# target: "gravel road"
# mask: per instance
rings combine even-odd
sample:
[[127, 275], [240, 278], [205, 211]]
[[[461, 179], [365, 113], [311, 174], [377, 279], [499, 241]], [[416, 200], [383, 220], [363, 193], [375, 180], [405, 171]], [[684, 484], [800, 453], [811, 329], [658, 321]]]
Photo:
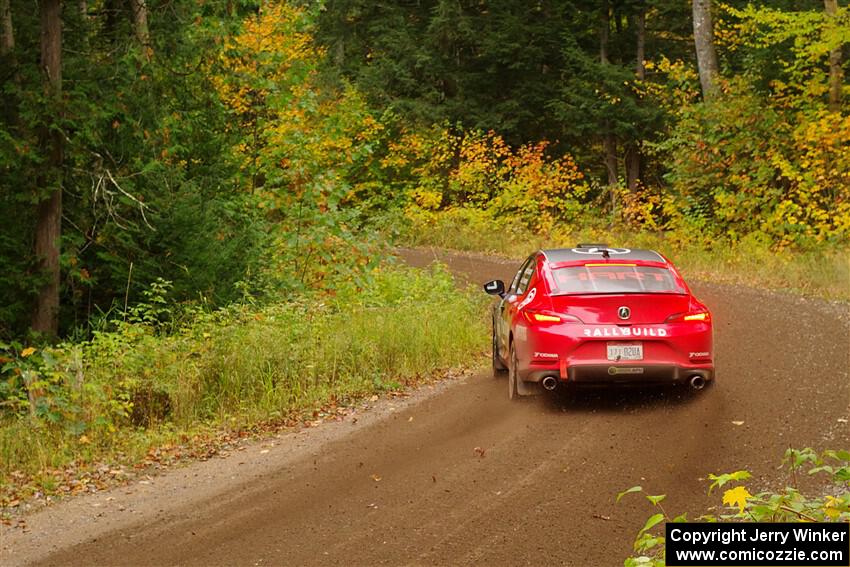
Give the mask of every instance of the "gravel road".
[[[850, 326], [845, 305], [738, 287], [695, 283], [694, 292], [714, 310], [718, 375], [717, 384], [695, 395], [681, 389], [599, 391], [570, 396], [542, 396], [510, 404], [505, 381], [483, 372], [416, 392], [404, 402], [384, 401], [358, 419], [282, 436], [254, 446], [239, 454], [168, 472], [146, 485], [127, 487], [66, 502], [30, 516], [28, 533], [5, 530], [2, 545], [2, 564], [73, 565], [558, 565], [593, 566], [622, 565], [634, 535], [652, 511], [638, 496], [614, 504], [616, 493], [638, 483], [654, 494], [667, 493], [666, 511], [699, 513], [720, 500], [706, 495], [706, 474], [750, 469], [755, 487], [775, 487], [788, 480], [777, 467], [787, 447], [850, 448]], [[399, 253], [411, 265], [423, 266], [438, 258], [467, 283], [511, 277], [517, 262], [426, 250], [406, 250]]]

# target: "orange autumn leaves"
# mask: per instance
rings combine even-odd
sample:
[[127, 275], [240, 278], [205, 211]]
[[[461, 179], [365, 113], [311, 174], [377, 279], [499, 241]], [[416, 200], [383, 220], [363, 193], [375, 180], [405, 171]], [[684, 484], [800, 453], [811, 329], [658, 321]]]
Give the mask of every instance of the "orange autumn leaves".
[[[234, 115], [243, 137], [234, 152], [240, 157], [245, 187], [257, 192], [265, 209], [283, 211], [296, 205], [307, 192], [323, 213], [334, 199], [368, 198], [372, 192], [391, 191], [372, 180], [376, 178], [391, 180], [395, 188], [401, 186], [409, 214], [429, 213], [448, 207], [471, 207], [520, 218], [535, 230], [547, 231], [559, 220], [579, 215], [579, 203], [590, 188], [570, 155], [552, 156], [546, 141], [511, 149], [495, 132], [455, 132], [445, 127], [403, 129], [393, 136], [372, 117], [361, 95], [351, 86], [334, 89], [319, 86], [318, 71], [325, 53], [312, 40], [310, 15], [302, 9], [281, 3], [264, 5], [260, 15], [247, 19], [240, 33], [227, 41], [218, 63], [215, 83], [222, 100]], [[356, 180], [345, 174], [357, 167], [370, 173]], [[349, 183], [341, 197], [336, 188]]]
[[[692, 90], [657, 86], [678, 122], [665, 140], [648, 148], [665, 166], [635, 192], [589, 182], [571, 155], [557, 150], [547, 140], [511, 147], [497, 132], [412, 124], [390, 113], [379, 121], [373, 117], [360, 91], [343, 81], [333, 86], [319, 76], [326, 53], [313, 39], [313, 17], [309, 11], [284, 3], [265, 3], [260, 13], [245, 20], [240, 31], [227, 39], [217, 60], [209, 69], [221, 101], [231, 114], [230, 128], [239, 134], [232, 153], [241, 173], [240, 188], [256, 194], [264, 210], [274, 213], [292, 211], [309, 202], [322, 214], [338, 206], [403, 206], [408, 220], [428, 222], [441, 212], [461, 209], [509, 223], [516, 221], [544, 235], [559, 227], [597, 226], [603, 218], [638, 230], [667, 231], [683, 240], [709, 240], [722, 235], [735, 241], [752, 235], [777, 247], [814, 245], [844, 239], [850, 234], [850, 167], [843, 157], [850, 142], [850, 118], [828, 111], [793, 112], [774, 107], [734, 82], [724, 83], [724, 101], [710, 108], [696, 103]], [[660, 61], [658, 67], [679, 85], [694, 80], [693, 71], [679, 62]], [[333, 238], [323, 248], [337, 245]]]
[[245, 19], [241, 33], [229, 36], [219, 56], [219, 66], [214, 72], [212, 79], [223, 103], [247, 125], [253, 124], [258, 114], [266, 110], [272, 97], [285, 95], [287, 90], [304, 80], [312, 71], [322, 54], [313, 44], [312, 37], [307, 31], [304, 12], [283, 3], [267, 3], [257, 16]]
[[396, 142], [389, 144], [389, 154], [382, 162], [383, 167], [392, 170], [394, 174], [412, 179], [410, 215], [423, 215], [447, 208], [474, 207], [494, 214], [518, 218], [537, 231], [550, 231], [556, 222], [574, 220], [581, 212], [581, 204], [590, 187], [570, 154], [551, 155], [547, 141], [523, 145], [513, 150], [496, 132], [469, 131], [459, 134], [441, 126], [427, 131], [407, 132]]

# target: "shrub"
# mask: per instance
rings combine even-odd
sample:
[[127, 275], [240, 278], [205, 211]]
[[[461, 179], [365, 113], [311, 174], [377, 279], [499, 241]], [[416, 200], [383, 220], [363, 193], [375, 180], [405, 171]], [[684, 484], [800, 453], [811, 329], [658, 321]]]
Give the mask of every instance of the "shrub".
[[407, 213], [415, 222], [435, 211], [455, 209], [477, 209], [508, 222], [517, 221], [540, 233], [550, 232], [557, 223], [569, 223], [577, 221], [587, 213], [586, 203], [590, 188], [570, 154], [550, 155], [548, 142], [531, 143], [512, 148], [496, 133], [473, 130], [458, 133], [446, 128], [433, 128], [429, 130], [404, 133], [400, 142], [388, 144], [388, 155], [382, 162], [384, 168], [393, 172], [388, 176], [403, 180], [408, 199]]
[[779, 248], [794, 245], [808, 247], [825, 242], [844, 242], [850, 234], [850, 182], [846, 161], [841, 157], [850, 143], [850, 117], [826, 111], [798, 112], [774, 107], [742, 83], [732, 82], [720, 100], [688, 108], [668, 140], [658, 145], [671, 155], [670, 170], [666, 177], [674, 191], [674, 197], [666, 203], [667, 228], [680, 231], [708, 232], [738, 239], [748, 234], [759, 233]]
[[136, 309], [132, 318], [115, 321], [111, 330], [98, 331], [90, 341], [37, 350], [4, 344], [4, 364], [0, 373], [0, 484], [13, 470], [33, 474], [46, 467], [142, 452], [166, 438], [196, 431], [284, 420], [290, 415], [336, 399], [340, 403], [430, 377], [441, 369], [467, 365], [486, 348], [486, 331], [481, 300], [458, 290], [446, 271], [436, 268], [428, 272], [386, 265], [372, 271], [365, 288], [350, 281], [341, 283], [332, 293], [308, 293], [288, 302], [264, 306], [236, 305], [210, 312], [172, 310], [172, 319], [163, 322], [161, 304], [151, 302], [159, 317], [148, 316]]

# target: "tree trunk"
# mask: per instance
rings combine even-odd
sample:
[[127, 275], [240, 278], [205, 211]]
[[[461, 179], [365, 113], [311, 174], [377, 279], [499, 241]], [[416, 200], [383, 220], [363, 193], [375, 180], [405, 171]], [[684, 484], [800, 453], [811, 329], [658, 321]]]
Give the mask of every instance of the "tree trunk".
[[[20, 74], [18, 68], [17, 54], [15, 50], [15, 38], [11, 6], [11, 0], [0, 0], [0, 82], [11, 79], [20, 88]], [[18, 124], [18, 110], [17, 95], [10, 94], [4, 104], [5, 116], [8, 125], [14, 126]]]
[[616, 137], [611, 133], [606, 133], [603, 142], [605, 153], [605, 161], [608, 177], [608, 186], [615, 186], [618, 182], [617, 144], [616, 141]]
[[81, 35], [82, 51], [86, 53], [90, 53], [90, 38], [93, 32], [91, 24], [91, 19], [89, 15], [89, 9], [88, 0], [78, 0], [77, 4], [77, 8], [80, 22], [82, 23], [81, 30], [82, 34]]
[[717, 87], [716, 80], [719, 73], [717, 58], [714, 42], [711, 8], [711, 0], [692, 0], [694, 37], [697, 62], [703, 96], [704, 100], [710, 100], [714, 95]]
[[641, 154], [637, 144], [631, 144], [626, 150], [625, 161], [628, 189], [633, 192], [637, 191], [640, 182], [641, 168]]
[[58, 331], [60, 272], [59, 265], [62, 205], [61, 171], [63, 156], [63, 139], [55, 124], [60, 113], [62, 90], [61, 63], [62, 37], [61, 0], [41, 0], [41, 65], [45, 75], [44, 82], [49, 105], [46, 109], [48, 126], [43, 127], [40, 133], [41, 146], [47, 155], [43, 172], [39, 175], [37, 182], [40, 200], [37, 206], [37, 221], [35, 233], [34, 253], [47, 280], [39, 291], [32, 317], [32, 330], [54, 336]]
[[13, 50], [15, 45], [10, 0], [0, 0], [0, 56], [5, 56], [10, 54]]
[[[842, 99], [843, 69], [842, 66], [842, 49], [840, 45], [830, 51], [829, 56], [829, 106], [830, 110], [836, 111], [840, 110]], [[838, 6], [837, 0], [824, 0], [825, 11], [829, 18], [834, 18], [837, 16]]]
[[103, 32], [109, 43], [114, 45], [118, 38], [117, 27], [118, 29], [119, 19], [122, 15], [123, 11], [123, 4], [121, 0], [104, 0], [102, 9], [104, 16]]
[[4, 57], [12, 53], [15, 47], [13, 23], [12, 21], [11, 6], [10, 0], [0, 0], [0, 56]]
[[344, 64], [345, 60], [345, 45], [344, 38], [341, 33], [337, 41], [334, 57], [334, 63], [337, 67], [342, 68]]
[[132, 16], [133, 27], [137, 39], [142, 47], [145, 57], [149, 60], [152, 55], [152, 47], [150, 41], [148, 22], [148, 13], [146, 4], [146, 0], [129, 0]]
[[608, 1], [604, 0], [602, 4], [600, 28], [600, 61], [603, 65], [608, 63], [608, 46], [610, 30], [610, 9]]
[[[614, 135], [610, 130], [610, 124], [606, 120], [603, 124], [604, 133], [603, 142], [605, 157], [605, 161], [608, 177], [608, 185], [613, 187], [617, 184], [618, 178], [616, 144], [616, 139]], [[610, 7], [607, 0], [603, 2], [601, 16], [600, 39], [600, 61], [603, 66], [609, 63], [608, 46], [610, 31]]]
[[[645, 6], [639, 4], [638, 12], [635, 16], [636, 44], [636, 60], [635, 75], [638, 82], [645, 81], [645, 23], [646, 19]], [[627, 185], [630, 191], [637, 191], [640, 182], [642, 158], [639, 147], [639, 140], [634, 140], [626, 151], [625, 161], [627, 181]]]
[[636, 39], [636, 66], [635, 70], [636, 78], [640, 81], [645, 80], [645, 45], [646, 11], [645, 6], [640, 5], [638, 9], [639, 10], [635, 17]]
[[[0, 0], [0, 68], [0, 83], [10, 79], [20, 88], [20, 76], [17, 63], [17, 55], [15, 51], [15, 44], [14, 31], [11, 8], [11, 0]], [[19, 103], [17, 93], [8, 93], [2, 106], [3, 110], [0, 114], [0, 119], [4, 120], [11, 130], [12, 135], [16, 135], [16, 128], [19, 124]]]

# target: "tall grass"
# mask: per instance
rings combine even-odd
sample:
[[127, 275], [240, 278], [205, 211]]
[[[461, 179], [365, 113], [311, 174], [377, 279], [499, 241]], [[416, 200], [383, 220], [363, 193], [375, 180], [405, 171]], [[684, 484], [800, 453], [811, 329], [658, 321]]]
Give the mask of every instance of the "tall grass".
[[[377, 269], [365, 290], [343, 282], [334, 294], [299, 298], [290, 302], [258, 307], [241, 305], [197, 317], [167, 336], [150, 326], [129, 323], [74, 348], [83, 349], [83, 388], [74, 385], [79, 375], [69, 370], [58, 378], [60, 391], [76, 391], [61, 403], [75, 405], [69, 412], [57, 411], [52, 418], [7, 415], [0, 425], [0, 483], [8, 482], [13, 471], [35, 476], [47, 468], [112, 459], [132, 462], [141, 459], [149, 448], [195, 434], [277, 420], [332, 402], [347, 404], [361, 397], [430, 378], [442, 369], [471, 365], [486, 348], [487, 336], [482, 299], [458, 289], [448, 274], [437, 267], [428, 272], [402, 267]], [[68, 346], [51, 350], [50, 359], [60, 358], [73, 348]]]
[[400, 241], [409, 246], [427, 245], [459, 250], [493, 253], [521, 259], [536, 248], [573, 247], [579, 242], [604, 242], [614, 246], [628, 246], [655, 249], [670, 258], [688, 278], [760, 287], [768, 289], [789, 291], [838, 300], [850, 300], [850, 249], [833, 245], [819, 250], [774, 250], [766, 243], [751, 238], [736, 242], [683, 237], [675, 234], [618, 230], [591, 229], [568, 225], [557, 227], [547, 235], [536, 234], [516, 222], [495, 218], [483, 212], [470, 209], [454, 209], [413, 220], [400, 235]]

